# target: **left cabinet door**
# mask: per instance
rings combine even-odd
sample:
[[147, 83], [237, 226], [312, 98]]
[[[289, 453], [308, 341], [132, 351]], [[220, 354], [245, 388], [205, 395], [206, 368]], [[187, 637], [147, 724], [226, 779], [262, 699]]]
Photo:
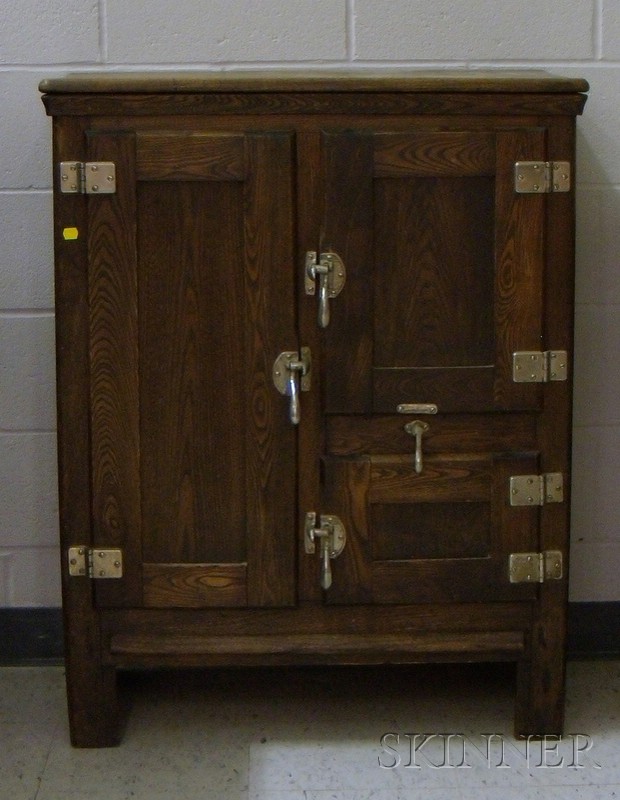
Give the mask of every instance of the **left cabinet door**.
[[94, 581], [98, 606], [195, 607], [289, 606], [295, 603], [296, 434], [272, 381], [272, 364], [280, 351], [297, 349], [293, 260], [293, 135], [288, 133], [185, 130], [89, 132], [88, 160], [116, 162], [117, 193], [87, 197], [90, 330], [90, 386], [93, 544], [123, 549], [123, 579]]

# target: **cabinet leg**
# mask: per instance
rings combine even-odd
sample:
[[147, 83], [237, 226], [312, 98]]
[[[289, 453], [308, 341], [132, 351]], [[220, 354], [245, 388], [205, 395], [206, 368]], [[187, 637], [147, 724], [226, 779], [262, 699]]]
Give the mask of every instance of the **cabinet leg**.
[[122, 736], [126, 715], [119, 701], [116, 669], [109, 667], [96, 666], [90, 669], [75, 669], [67, 668], [67, 695], [71, 743], [74, 747], [85, 748], [112, 747], [119, 744]]
[[562, 735], [564, 724], [565, 677], [564, 634], [564, 619], [556, 619], [558, 627], [553, 627], [549, 619], [533, 627], [529, 657], [519, 662], [517, 669], [517, 687], [515, 717], [515, 735], [519, 737], [553, 735]]
[[[69, 601], [74, 598], [68, 592], [65, 613], [65, 656], [67, 697], [71, 742], [73, 746], [82, 748], [109, 747], [118, 745], [121, 739], [127, 715], [120, 702], [116, 668], [101, 664], [101, 636], [99, 616], [96, 612], [86, 606], [87, 595], [82, 598], [81, 608], [74, 609]], [[76, 589], [73, 594], [78, 594]]]

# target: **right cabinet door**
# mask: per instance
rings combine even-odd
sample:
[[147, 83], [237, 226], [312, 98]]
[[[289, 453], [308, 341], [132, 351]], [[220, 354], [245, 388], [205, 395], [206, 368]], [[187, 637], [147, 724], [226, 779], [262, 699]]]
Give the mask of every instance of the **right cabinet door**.
[[[515, 190], [515, 162], [545, 159], [545, 131], [537, 127], [503, 130], [336, 131], [323, 133], [326, 199], [320, 250], [338, 252], [346, 266], [347, 284], [332, 306], [331, 320], [324, 334], [324, 416], [327, 433], [322, 472], [324, 510], [342, 516], [349, 533], [347, 547], [334, 566], [334, 582], [326, 597], [328, 602], [423, 602], [532, 598], [533, 587], [509, 584], [508, 554], [538, 547], [538, 509], [510, 507], [509, 482], [511, 474], [536, 474], [539, 460], [534, 420], [543, 403], [542, 386], [513, 381], [513, 352], [543, 350], [544, 196], [519, 194]], [[403, 426], [418, 416], [402, 416], [402, 406], [436, 405], [437, 415], [420, 417], [428, 427], [419, 437], [403, 433]]]

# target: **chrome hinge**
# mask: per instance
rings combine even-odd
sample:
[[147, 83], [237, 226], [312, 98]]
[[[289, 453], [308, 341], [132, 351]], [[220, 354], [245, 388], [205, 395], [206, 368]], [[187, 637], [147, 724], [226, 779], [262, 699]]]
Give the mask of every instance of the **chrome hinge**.
[[570, 191], [571, 185], [571, 163], [566, 161], [520, 161], [515, 163], [515, 192], [520, 193], [557, 193]]
[[332, 574], [330, 560], [337, 558], [342, 552], [346, 544], [346, 530], [341, 520], [336, 515], [321, 515], [318, 520], [315, 512], [307, 512], [305, 518], [304, 541], [305, 553], [310, 554], [316, 553], [316, 540], [320, 541], [321, 567], [320, 585], [324, 589], [328, 589], [332, 583]]
[[563, 473], [548, 473], [540, 475], [522, 475], [510, 477], [510, 506], [540, 506], [550, 503], [560, 503], [564, 501], [563, 482]]
[[111, 162], [89, 162], [67, 161], [60, 163], [60, 192], [66, 194], [110, 194], [116, 192], [116, 179], [115, 164]]
[[554, 381], [566, 381], [568, 376], [568, 355], [566, 351], [522, 351], [513, 353], [513, 382], [542, 383]]
[[541, 553], [514, 553], [510, 555], [509, 564], [509, 577], [511, 583], [541, 583], [547, 580], [560, 580], [563, 576], [563, 556], [561, 551], [545, 551]]
[[123, 562], [122, 551], [118, 549], [89, 548], [84, 546], [76, 546], [68, 548], [68, 564], [70, 576], [82, 576], [97, 579], [117, 579], [123, 577]]

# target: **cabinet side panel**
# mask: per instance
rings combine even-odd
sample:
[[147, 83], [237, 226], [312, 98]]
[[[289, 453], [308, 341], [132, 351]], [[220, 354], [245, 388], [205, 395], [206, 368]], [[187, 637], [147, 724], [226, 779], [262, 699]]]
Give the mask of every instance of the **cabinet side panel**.
[[[68, 226], [76, 227], [81, 234], [87, 227], [86, 199], [78, 195], [62, 195], [55, 185], [54, 202], [55, 253], [55, 276], [59, 487], [66, 681], [71, 740], [75, 746], [104, 746], [118, 742], [120, 728], [114, 669], [101, 665], [100, 632], [100, 617], [93, 604], [93, 587], [89, 580], [68, 576], [66, 551], [71, 545], [91, 542], [91, 511], [89, 425], [89, 368], [88, 345], [89, 339], [87, 241], [86, 235], [74, 240], [65, 240], [61, 232]], [[54, 163], [83, 157], [84, 140], [81, 127], [72, 120], [54, 120]]]

